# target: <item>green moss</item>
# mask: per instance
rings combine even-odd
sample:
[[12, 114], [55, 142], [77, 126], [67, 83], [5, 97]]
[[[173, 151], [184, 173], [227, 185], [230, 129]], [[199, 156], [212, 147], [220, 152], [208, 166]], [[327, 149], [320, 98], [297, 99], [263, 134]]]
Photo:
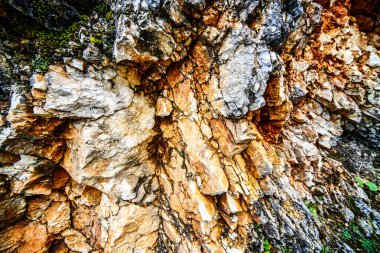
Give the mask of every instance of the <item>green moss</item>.
[[320, 252], [325, 253], [332, 253], [333, 252], [332, 248], [328, 245], [324, 245], [322, 248], [322, 251]]
[[105, 19], [108, 21], [110, 21], [112, 18], [112, 12], [111, 11], [107, 12], [107, 14], [105, 15]]
[[101, 2], [99, 5], [95, 6], [94, 10], [99, 13], [105, 15], [108, 13], [109, 9], [106, 3], [105, 2]]
[[43, 73], [47, 71], [49, 67], [50, 63], [50, 61], [46, 58], [42, 57], [41, 55], [37, 54], [34, 58], [31, 63], [32, 68], [37, 72]]
[[45, 20], [48, 14], [50, 9], [43, 0], [33, 0], [32, 2], [34, 7], [35, 7], [37, 13], [36, 18], [39, 23], [44, 24], [45, 22]]
[[91, 37], [90, 37], [89, 41], [92, 43], [97, 44], [102, 44], [102, 40], [95, 36]]
[[361, 246], [363, 250], [367, 253], [376, 253], [380, 251], [379, 245], [375, 240], [371, 239], [365, 239], [361, 240]]
[[346, 228], [341, 231], [341, 235], [342, 239], [346, 240], [350, 240], [352, 237], [350, 232], [348, 228]]
[[66, 46], [68, 42], [75, 39], [78, 35], [78, 30], [80, 27], [79, 22], [75, 22], [63, 31], [62, 32], [54, 31], [43, 31], [38, 33], [37, 35], [36, 42], [36, 46], [43, 54], [47, 54], [50, 55], [60, 48]]

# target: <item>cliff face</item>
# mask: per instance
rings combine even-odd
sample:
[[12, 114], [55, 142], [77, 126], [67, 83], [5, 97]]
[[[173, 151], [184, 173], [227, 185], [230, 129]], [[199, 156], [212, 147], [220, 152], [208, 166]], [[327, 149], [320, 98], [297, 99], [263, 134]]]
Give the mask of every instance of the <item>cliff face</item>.
[[380, 36], [379, 1], [360, 1], [258, 0], [242, 1], [166, 0], [113, 0], [108, 2], [31, 0], [25, 1], [8, 0], [0, 6], [1, 35], [0, 48], [0, 109], [0, 252], [320, 252], [380, 252], [380, 196], [378, 192], [380, 157]]

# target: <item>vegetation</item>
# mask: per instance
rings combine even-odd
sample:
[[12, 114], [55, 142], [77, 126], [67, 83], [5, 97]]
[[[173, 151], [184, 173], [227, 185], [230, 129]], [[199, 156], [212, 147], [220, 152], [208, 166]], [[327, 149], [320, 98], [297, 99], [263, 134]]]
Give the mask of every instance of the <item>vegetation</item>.
[[44, 58], [39, 54], [36, 54], [34, 58], [31, 63], [32, 68], [37, 72], [46, 72], [48, 70], [50, 63], [48, 59]]
[[378, 241], [376, 239], [367, 237], [362, 234], [359, 229], [354, 222], [351, 222], [350, 226], [345, 228], [341, 230], [340, 235], [341, 239], [347, 243], [361, 248], [362, 252], [371, 253], [380, 252], [380, 245]]
[[333, 251], [331, 247], [332, 246], [326, 245], [325, 244], [322, 248], [322, 251], [320, 252], [325, 253], [332, 253]]
[[305, 205], [306, 205], [310, 213], [314, 216], [318, 216], [317, 209], [317, 205], [314, 203], [308, 202], [310, 201], [305, 201]]
[[272, 251], [272, 246], [267, 239], [263, 241], [264, 252], [262, 253], [271, 253]]
[[359, 185], [362, 188], [364, 188], [364, 185], [368, 187], [370, 191], [377, 192], [378, 190], [378, 186], [374, 183], [370, 181], [363, 179], [357, 176], [356, 175], [355, 180]]

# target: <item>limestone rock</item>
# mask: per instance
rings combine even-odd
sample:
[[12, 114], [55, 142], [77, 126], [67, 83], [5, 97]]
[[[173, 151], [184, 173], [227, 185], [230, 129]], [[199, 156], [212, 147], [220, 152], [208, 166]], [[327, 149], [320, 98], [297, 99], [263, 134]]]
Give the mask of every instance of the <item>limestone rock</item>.
[[[41, 0], [26, 1], [12, 0], [0, 4], [0, 19], [3, 24], [0, 38], [0, 252], [264, 252], [341, 252], [368, 251], [379, 252], [380, 218], [378, 193], [374, 190], [380, 181], [378, 170], [380, 124], [379, 35], [378, 1], [281, 0], [265, 1], [253, 0], [215, 1], [193, 0], [111, 0], [107, 1]], [[64, 27], [71, 11], [80, 13], [80, 19], [62, 33], [42, 31], [39, 23], [56, 30]]]
[[131, 104], [133, 97], [133, 91], [127, 87], [120, 87], [116, 90], [109, 90], [106, 84], [90, 78], [76, 79], [67, 75], [62, 69], [46, 73], [46, 77], [48, 84], [48, 90], [46, 96], [46, 101], [43, 108], [54, 115], [63, 118], [91, 118], [96, 119], [103, 116], [108, 116], [122, 109], [126, 108]]
[[154, 125], [154, 108], [150, 107], [145, 98], [135, 96], [132, 102], [128, 108], [121, 110], [108, 117], [103, 117], [93, 121], [81, 121], [73, 124], [72, 131], [69, 135], [68, 149], [65, 154], [62, 165], [76, 181], [87, 184], [109, 194], [118, 196], [126, 200], [131, 199], [135, 197], [134, 189], [138, 181], [152, 173], [150, 164], [144, 164], [148, 157], [147, 147], [155, 134], [153, 129]]
[[173, 109], [171, 102], [168, 99], [164, 98], [159, 98], [156, 103], [156, 115], [162, 117], [169, 116]]
[[[156, 20], [151, 14], [151, 11], [155, 11], [159, 10], [160, 6], [159, 2], [155, 1], [142, 1], [136, 2], [128, 0], [118, 0], [115, 5], [118, 11], [123, 10], [117, 18], [116, 28], [117, 34], [114, 49], [114, 54], [117, 62], [125, 60], [140, 62], [164, 60], [168, 60], [173, 54], [176, 47], [176, 43], [170, 33], [165, 30], [165, 20], [160, 19]], [[137, 19], [137, 23], [133, 21]]]

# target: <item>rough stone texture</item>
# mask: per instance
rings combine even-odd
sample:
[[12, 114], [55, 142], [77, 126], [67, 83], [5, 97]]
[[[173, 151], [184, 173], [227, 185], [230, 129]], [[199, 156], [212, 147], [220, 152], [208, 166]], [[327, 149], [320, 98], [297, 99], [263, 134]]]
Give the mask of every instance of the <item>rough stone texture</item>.
[[[111, 0], [89, 11], [79, 24], [78, 37], [60, 45], [61, 55], [55, 54], [48, 69], [41, 71], [26, 60], [30, 55], [22, 45], [32, 46], [22, 34], [1, 33], [0, 64], [0, 252], [155, 252], [380, 252], [380, 235], [379, 192], [373, 184], [379, 185], [380, 110], [379, 15], [374, 8], [380, 1], [334, 1], [278, 0], [268, 1], [138, 0]], [[7, 5], [0, 4], [0, 19], [22, 19], [10, 5], [39, 22], [29, 1], [8, 1]], [[81, 13], [88, 5], [65, 1], [44, 1], [49, 4], [76, 6]], [[68, 24], [56, 17], [54, 29]], [[63, 10], [58, 16], [64, 19], [68, 14]], [[27, 12], [19, 6], [29, 6]], [[113, 46], [112, 53], [104, 50]]]

